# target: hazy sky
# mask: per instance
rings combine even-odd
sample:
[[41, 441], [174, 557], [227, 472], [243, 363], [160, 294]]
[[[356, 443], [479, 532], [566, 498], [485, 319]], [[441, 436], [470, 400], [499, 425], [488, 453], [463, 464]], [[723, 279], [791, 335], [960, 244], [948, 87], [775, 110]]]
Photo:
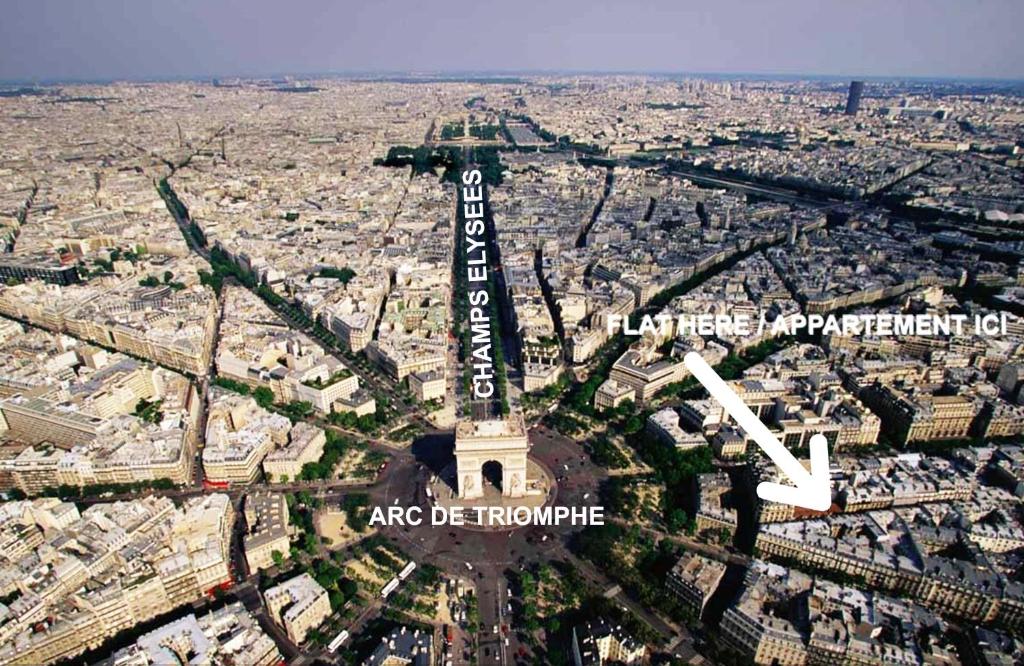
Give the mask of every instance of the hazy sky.
[[1024, 79], [1024, 0], [622, 0], [501, 0], [362, 0], [3, 0], [0, 16], [0, 80], [141, 78], [344, 71], [562, 70], [645, 71], [979, 77]]

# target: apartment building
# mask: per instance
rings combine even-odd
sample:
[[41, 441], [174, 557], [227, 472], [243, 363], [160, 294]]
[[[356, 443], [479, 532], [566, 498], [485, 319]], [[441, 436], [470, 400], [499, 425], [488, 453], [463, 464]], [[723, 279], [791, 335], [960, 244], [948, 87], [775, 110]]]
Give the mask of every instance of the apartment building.
[[106, 421], [99, 416], [85, 413], [48, 399], [17, 394], [0, 402], [0, 413], [6, 423], [8, 436], [30, 444], [48, 442], [68, 450], [75, 445], [90, 441], [95, 438]]
[[443, 370], [447, 361], [447, 341], [442, 337], [428, 339], [424, 338], [415, 338], [394, 334], [387, 339], [371, 341], [366, 347], [367, 357], [378, 364], [388, 375], [399, 381], [415, 373], [424, 373], [439, 369]]
[[803, 666], [807, 661], [807, 649], [797, 628], [787, 619], [774, 616], [766, 612], [760, 605], [743, 599], [740, 603], [726, 610], [719, 625], [724, 641], [758, 666]]
[[182, 653], [189, 655], [191, 663], [230, 663], [248, 666], [270, 666], [282, 662], [282, 657], [275, 643], [260, 627], [257, 621], [239, 601], [197, 618], [191, 613], [142, 635], [132, 644], [115, 652], [111, 659], [111, 666], [146, 666], [180, 662]]
[[897, 444], [903, 445], [909, 442], [967, 438], [978, 411], [976, 403], [963, 395], [934, 395], [923, 389], [905, 389], [890, 385], [875, 385], [864, 390], [861, 398], [880, 418], [886, 430]]
[[680, 381], [689, 374], [681, 358], [673, 359], [664, 357], [652, 349], [627, 350], [613, 365], [609, 378], [621, 385], [628, 386], [634, 390], [637, 402], [642, 403], [649, 400], [660, 390], [670, 384]]
[[410, 629], [404, 625], [394, 629], [382, 638], [380, 642], [364, 663], [364, 666], [428, 666], [434, 662], [433, 638], [430, 633], [417, 629]]
[[711, 437], [711, 444], [716, 456], [722, 459], [726, 459], [737, 458], [746, 454], [748, 446], [748, 441], [746, 435], [736, 427], [730, 425], [726, 425], [719, 428]]
[[574, 365], [581, 365], [587, 362], [607, 340], [605, 329], [589, 329], [580, 327], [575, 330], [567, 342], [567, 358]]
[[666, 580], [668, 587], [693, 614], [694, 619], [700, 618], [706, 604], [717, 588], [726, 571], [726, 565], [694, 553], [686, 553], [677, 562], [669, 573]]
[[301, 421], [292, 426], [289, 432], [287, 444], [268, 453], [264, 459], [262, 465], [266, 478], [271, 481], [277, 481], [294, 480], [298, 478], [305, 464], [318, 461], [323, 453], [326, 440], [325, 432], [320, 428]]
[[307, 572], [266, 590], [263, 595], [271, 618], [284, 628], [290, 640], [298, 644], [303, 643], [309, 631], [318, 627], [330, 614], [331, 610], [327, 592]]
[[205, 475], [210, 481], [243, 484], [251, 483], [258, 478], [263, 458], [277, 446], [287, 446], [291, 423], [286, 417], [261, 409], [251, 397], [231, 393], [214, 387], [211, 391], [211, 402], [207, 421], [206, 442], [202, 457]]
[[595, 406], [596, 410], [614, 409], [626, 402], [636, 400], [636, 391], [632, 386], [610, 379], [605, 381], [599, 386], [595, 392]]
[[317, 410], [323, 413], [330, 413], [335, 401], [348, 399], [359, 390], [359, 378], [346, 368], [342, 367], [333, 371], [324, 371], [322, 375], [307, 377], [298, 382], [294, 377], [291, 381], [285, 381], [287, 388], [285, 392], [289, 400], [307, 401], [314, 405]]
[[681, 427], [679, 412], [672, 408], [665, 408], [651, 414], [648, 418], [645, 425], [647, 432], [666, 444], [680, 450], [690, 450], [709, 445], [707, 439], [699, 432], [690, 432]]
[[985, 402], [978, 417], [975, 430], [978, 435], [985, 438], [993, 438], [1010, 437], [1024, 433], [1024, 406], [1010, 403], [1000, 399], [996, 398]]
[[439, 399], [443, 400], [446, 394], [447, 389], [445, 375], [443, 369], [436, 369], [424, 372], [416, 372], [408, 375], [408, 381], [410, 389], [418, 402], [427, 402]]
[[556, 384], [562, 372], [563, 368], [562, 364], [547, 364], [525, 363], [522, 370], [523, 382], [523, 390], [528, 393], [542, 390], [549, 386]]
[[[38, 557], [11, 564], [2, 575], [23, 580], [21, 595], [8, 606], [11, 613], [0, 631], [0, 662], [29, 666], [71, 658], [97, 646], [118, 633], [200, 598], [230, 580], [228, 551], [234, 516], [228, 496], [216, 494], [188, 500], [179, 509], [167, 498], [150, 497], [131, 502], [93, 505], [80, 514], [61, 511], [48, 500], [38, 500], [28, 512], [4, 516], [4, 530], [43, 524], [69, 538], [56, 540], [57, 548], [48, 548], [52, 564], [37, 570]], [[97, 539], [95, 534], [107, 534], [117, 538]], [[116, 576], [109, 576], [109, 566], [115, 566]]]
[[[783, 558], [857, 577], [870, 587], [916, 598], [925, 606], [973, 622], [994, 622], [1010, 627], [1021, 626], [1024, 621], [1024, 587], [995, 572], [981, 555], [982, 564], [922, 554], [917, 561], [898, 551], [884, 550], [885, 544], [879, 544], [874, 549], [841, 541], [823, 532], [830, 524], [802, 523], [767, 524], [759, 531], [755, 546], [762, 555]], [[888, 515], [878, 511], [879, 516]]]
[[726, 499], [733, 487], [727, 473], [721, 472], [715, 473], [701, 474], [697, 476], [698, 496], [698, 506], [695, 518], [695, 527], [698, 534], [710, 531], [714, 531], [725, 535], [725, 539], [731, 539], [736, 530], [738, 523], [738, 518], [736, 509], [732, 507]]
[[260, 492], [247, 495], [245, 501], [244, 514], [246, 522], [246, 533], [243, 538], [243, 546], [250, 573], [274, 566], [274, 551], [284, 558], [289, 557], [291, 532], [288, 507], [285, 496], [281, 494]]
[[620, 625], [613, 625], [603, 618], [573, 628], [573, 658], [575, 666], [601, 666], [605, 664], [638, 664], [643, 662], [646, 657], [646, 646], [629, 636]]

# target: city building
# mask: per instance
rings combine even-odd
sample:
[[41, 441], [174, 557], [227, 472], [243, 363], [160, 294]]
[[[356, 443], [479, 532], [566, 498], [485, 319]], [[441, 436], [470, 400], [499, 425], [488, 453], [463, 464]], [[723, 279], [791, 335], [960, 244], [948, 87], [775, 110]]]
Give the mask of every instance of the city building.
[[19, 582], [19, 586], [7, 584], [0, 659], [6, 663], [30, 665], [70, 659], [101, 644], [118, 633], [197, 600], [230, 583], [229, 550], [235, 515], [227, 495], [212, 494], [185, 500], [180, 508], [167, 498], [151, 496], [132, 501], [93, 504], [80, 513], [74, 505], [55, 499], [7, 502], [1, 506], [3, 541], [9, 556], [0, 567], [0, 579]]
[[0, 257], [0, 282], [16, 282], [33, 279], [41, 280], [48, 283], [63, 285], [75, 284], [80, 281], [77, 268], [73, 263], [66, 263], [57, 258], [43, 254], [35, 256], [7, 255]]
[[405, 626], [401, 626], [382, 637], [380, 644], [376, 647], [365, 662], [363, 666], [430, 666], [434, 661], [433, 641], [431, 635], [419, 629], [410, 629]]
[[282, 662], [282, 657], [273, 640], [263, 632], [255, 618], [238, 601], [200, 617], [191, 614], [162, 626], [139, 637], [135, 643], [114, 653], [111, 666], [149, 666], [153, 664], [190, 663], [195, 664], [236, 664], [248, 666], [272, 666]]
[[263, 459], [277, 446], [286, 446], [292, 425], [286, 417], [261, 409], [252, 397], [236, 394], [214, 387], [210, 391], [210, 403], [208, 410], [205, 447], [202, 454], [203, 469], [207, 479], [216, 482], [243, 484], [253, 483], [259, 475]]
[[865, 83], [860, 80], [853, 80], [850, 84], [845, 109], [845, 115], [852, 116], [856, 115], [859, 109]]
[[304, 464], [316, 462], [322, 457], [326, 440], [326, 433], [320, 428], [301, 421], [294, 424], [289, 431], [287, 444], [268, 453], [263, 459], [262, 465], [264, 473], [267, 479], [273, 482], [282, 482], [299, 479]]
[[642, 403], [648, 401], [660, 390], [671, 384], [682, 380], [689, 374], [681, 358], [675, 359], [663, 357], [654, 350], [648, 348], [643, 350], [628, 350], [614, 363], [608, 381], [614, 381], [618, 384], [630, 387], [634, 390], [637, 402]]
[[330, 614], [331, 610], [327, 592], [307, 572], [264, 591], [263, 596], [271, 618], [284, 628], [290, 640], [297, 644], [303, 643], [309, 631], [318, 627]]
[[666, 580], [669, 588], [693, 614], [693, 618], [700, 618], [707, 602], [716, 589], [725, 573], [726, 565], [694, 553], [687, 553], [674, 565]]
[[620, 625], [613, 625], [602, 618], [573, 628], [573, 640], [572, 645], [574, 665], [579, 666], [600, 666], [604, 664], [635, 664], [642, 663], [646, 656], [646, 647], [625, 633]]
[[671, 408], [665, 408], [650, 415], [647, 420], [646, 427], [648, 432], [667, 444], [681, 450], [690, 450], [708, 445], [707, 439], [699, 432], [689, 432], [680, 426], [680, 417], [679, 412]]
[[409, 386], [415, 398], [421, 402], [426, 402], [439, 399], [443, 400], [446, 394], [447, 386], [444, 372], [436, 370], [426, 372], [409, 374], [408, 378]]
[[293, 529], [290, 527], [288, 506], [283, 494], [258, 492], [248, 494], [245, 499], [244, 513], [246, 526], [246, 532], [243, 538], [243, 546], [248, 567], [252, 573], [275, 565], [275, 552], [282, 561], [290, 556], [290, 540]]
[[626, 402], [636, 401], [636, 391], [632, 386], [609, 379], [602, 383], [595, 392], [595, 408], [599, 410], [614, 409]]

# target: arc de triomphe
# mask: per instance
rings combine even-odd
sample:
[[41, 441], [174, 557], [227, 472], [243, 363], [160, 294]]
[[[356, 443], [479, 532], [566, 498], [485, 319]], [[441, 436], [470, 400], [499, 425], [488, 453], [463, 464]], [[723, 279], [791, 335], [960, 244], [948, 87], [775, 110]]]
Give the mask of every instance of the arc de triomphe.
[[502, 473], [501, 491], [503, 496], [513, 498], [525, 497], [527, 490], [527, 456], [529, 444], [522, 416], [517, 414], [508, 418], [482, 421], [461, 421], [455, 427], [455, 451], [457, 474], [458, 495], [460, 499], [480, 499], [484, 494], [483, 466], [491, 461], [501, 465]]

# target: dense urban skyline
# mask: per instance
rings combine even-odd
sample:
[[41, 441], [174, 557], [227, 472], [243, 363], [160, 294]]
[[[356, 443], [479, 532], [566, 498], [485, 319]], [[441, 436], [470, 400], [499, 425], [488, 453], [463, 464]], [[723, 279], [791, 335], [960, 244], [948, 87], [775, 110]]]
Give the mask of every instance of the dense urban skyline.
[[75, 2], [9, 3], [0, 34], [0, 664], [394, 666], [804, 666], [815, 664], [990, 666], [1024, 663], [1024, 77], [1018, 37], [1022, 5], [999, 0], [908, 2], [610, 3], [557, 2], [455, 7], [406, 2]]
[[0, 31], [0, 81], [30, 81], [141, 79], [396, 71], [476, 71], [685, 72], [746, 74], [1024, 79], [1024, 59], [1016, 30], [1024, 15], [1021, 4], [1002, 0], [968, 4], [956, 2], [903, 2], [819, 3], [800, 0], [776, 3], [723, 2], [712, 8], [678, 3], [525, 3], [514, 10], [486, 5], [432, 5], [406, 2], [334, 3], [311, 0], [283, 5], [271, 2], [167, 3], [82, 3], [46, 0], [7, 7]]

